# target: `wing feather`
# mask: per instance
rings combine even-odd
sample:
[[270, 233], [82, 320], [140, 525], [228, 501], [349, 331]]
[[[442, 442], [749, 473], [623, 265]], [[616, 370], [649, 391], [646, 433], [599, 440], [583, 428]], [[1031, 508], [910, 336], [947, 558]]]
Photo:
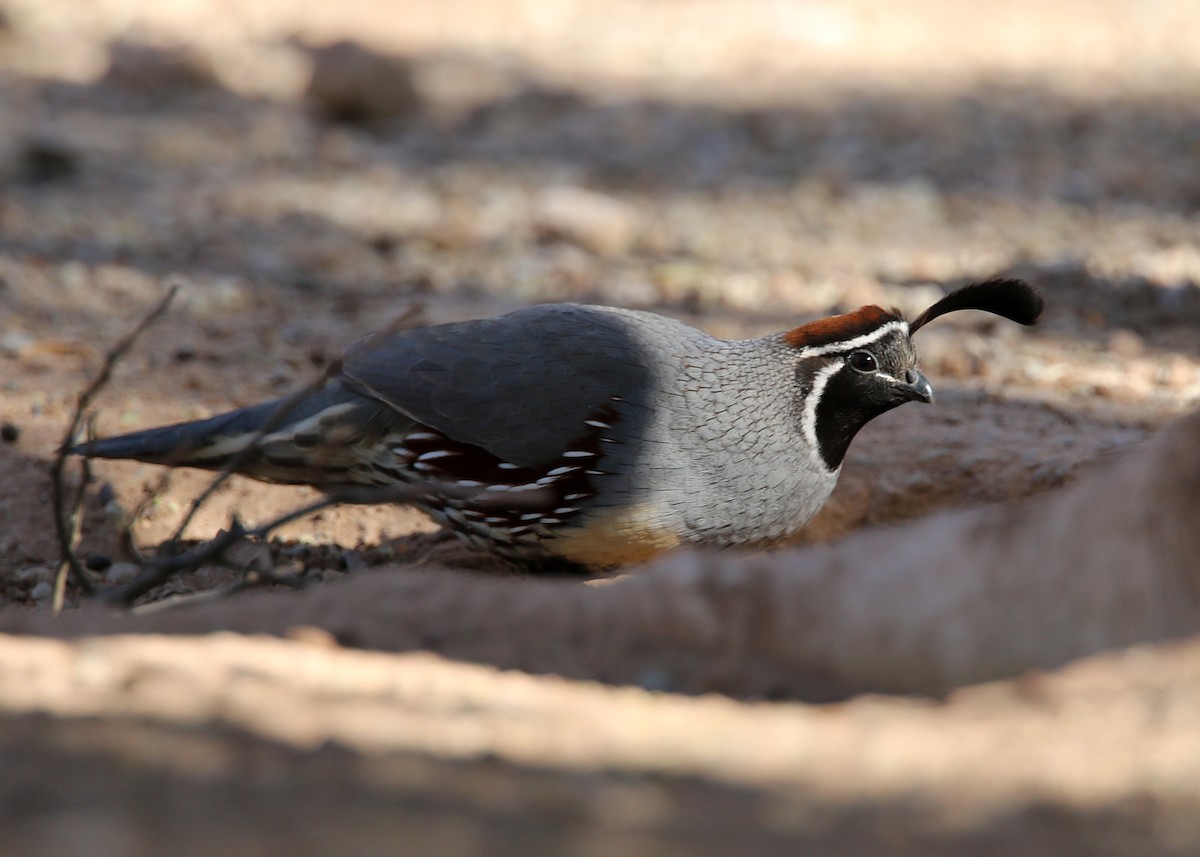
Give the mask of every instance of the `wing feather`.
[[616, 396], [636, 398], [636, 391], [649, 390], [647, 364], [629, 331], [629, 322], [620, 315], [578, 305], [563, 304], [535, 307], [499, 317], [369, 336], [348, 348], [342, 363], [342, 379], [348, 386], [460, 441], [476, 445], [507, 461], [529, 467], [549, 464], [586, 430], [585, 420]]

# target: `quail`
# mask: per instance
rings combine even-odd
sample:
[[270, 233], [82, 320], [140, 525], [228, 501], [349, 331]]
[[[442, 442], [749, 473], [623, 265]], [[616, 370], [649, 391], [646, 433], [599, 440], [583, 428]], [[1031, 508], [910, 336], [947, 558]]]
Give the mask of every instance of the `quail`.
[[1026, 325], [1037, 323], [1042, 297], [1021, 280], [999, 279], [971, 284], [950, 293], [912, 321], [874, 304], [753, 340], [725, 341], [661, 315], [628, 309], [570, 304], [539, 305], [500, 317], [368, 335], [350, 347], [322, 385], [281, 410], [279, 399], [213, 417], [79, 444], [72, 453], [215, 470], [234, 462], [237, 472], [265, 481], [310, 485], [333, 493], [355, 486], [428, 485], [411, 503], [476, 546], [522, 561], [562, 559], [598, 569], [639, 562], [678, 545], [766, 547], [795, 535], [828, 500], [853, 437], [870, 420], [908, 401], [933, 402], [932, 386], [919, 370], [911, 336], [925, 324], [949, 311], [980, 309]]

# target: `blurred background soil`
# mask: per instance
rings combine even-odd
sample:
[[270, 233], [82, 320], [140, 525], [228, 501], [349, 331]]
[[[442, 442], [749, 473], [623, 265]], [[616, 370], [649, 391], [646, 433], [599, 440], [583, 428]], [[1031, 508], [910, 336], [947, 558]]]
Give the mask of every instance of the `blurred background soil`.
[[[1031, 332], [981, 317], [949, 317], [917, 341], [939, 405], [903, 408], [871, 424], [852, 447], [838, 492], [802, 538], [812, 543], [953, 506], [1014, 500], [1063, 485], [1200, 403], [1200, 7], [1185, 2], [1013, 1], [991, 9], [951, 1], [443, 0], [437, 4], [298, 0], [1, 0], [0, 5], [0, 601], [10, 610], [46, 610], [55, 548], [46, 471], [78, 393], [111, 345], [155, 302], [167, 277], [185, 284], [174, 308], [121, 364], [99, 404], [99, 434], [207, 415], [299, 388], [360, 334], [412, 317], [431, 324], [568, 299], [660, 310], [723, 336], [755, 335], [872, 302], [916, 313], [961, 280], [1009, 274], [1029, 278], [1048, 298], [1045, 324]], [[343, 723], [314, 743], [254, 726], [299, 709], [293, 698], [338, 692], [278, 683], [277, 693], [213, 701], [123, 708], [119, 681], [108, 705], [84, 705], [70, 694], [7, 695], [0, 727], [0, 842], [25, 853], [319, 853], [757, 853], [792, 853], [804, 843], [834, 853], [1198, 853], [1196, 777], [1165, 775], [1171, 758], [1196, 760], [1199, 725], [1169, 700], [1195, 685], [1194, 652], [1103, 657], [1084, 669], [1109, 695], [1074, 704], [1070, 674], [1050, 678], [1053, 717], [1021, 681], [939, 704], [864, 699], [843, 706], [688, 700], [532, 678], [512, 692], [504, 675], [420, 662], [446, 686], [482, 681], [475, 743], [368, 741], [377, 721], [400, 716], [419, 696], [386, 693], [359, 716], [332, 705], [305, 716]], [[599, 722], [654, 721], [663, 704], [693, 705], [680, 766], [664, 764], [647, 741], [615, 762], [603, 729], [570, 721], [549, 736], [581, 751], [511, 754], [496, 737], [526, 709], [503, 699], [554, 699], [579, 691]], [[325, 579], [362, 571], [376, 546], [432, 528], [407, 509], [330, 509], [282, 531], [323, 558]], [[737, 765], [764, 706], [816, 745], [841, 735], [853, 775], [747, 775]], [[305, 492], [233, 479], [197, 517], [188, 534], [206, 538], [238, 514], [261, 522], [313, 498]], [[986, 752], [946, 760], [917, 787], [876, 787], [936, 744], [941, 728], [985, 713]], [[167, 537], [206, 478], [182, 472], [150, 504], [134, 532], [147, 545]], [[126, 510], [156, 490], [158, 470], [133, 463], [97, 463], [97, 479]], [[97, 490], [88, 502], [83, 553], [117, 555], [115, 529]], [[1089, 792], [1111, 742], [1134, 742], [1164, 763], [1157, 769], [1126, 765]], [[1138, 712], [1133, 733], [1089, 713], [1117, 699]], [[210, 655], [199, 640], [173, 654], [181, 682]], [[196, 574], [171, 584], [178, 593], [210, 588], [220, 576]], [[63, 669], [87, 671], [87, 644], [69, 644]], [[33, 664], [46, 653], [11, 639], [13, 664]], [[403, 674], [411, 659], [345, 652]], [[996, 789], [988, 790], [970, 766], [996, 766]], [[439, 736], [456, 708], [419, 735]], [[345, 662], [313, 666], [332, 679]], [[1037, 772], [1062, 764], [1051, 786]]]

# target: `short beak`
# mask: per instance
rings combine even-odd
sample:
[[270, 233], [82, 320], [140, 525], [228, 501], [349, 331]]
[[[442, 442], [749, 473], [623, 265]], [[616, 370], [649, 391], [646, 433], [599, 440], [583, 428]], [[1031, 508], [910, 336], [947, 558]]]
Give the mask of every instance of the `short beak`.
[[903, 387], [910, 400], [920, 401], [931, 404], [934, 400], [933, 388], [923, 374], [913, 368], [905, 372], [905, 382]]

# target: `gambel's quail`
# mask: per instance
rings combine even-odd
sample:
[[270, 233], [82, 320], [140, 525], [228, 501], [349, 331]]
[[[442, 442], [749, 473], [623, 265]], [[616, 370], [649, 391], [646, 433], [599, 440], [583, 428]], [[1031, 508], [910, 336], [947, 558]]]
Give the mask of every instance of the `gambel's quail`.
[[[965, 308], [988, 311], [1028, 326], [1038, 321], [1043, 301], [1025, 282], [1005, 279], [976, 283], [952, 292], [909, 323], [898, 312], [870, 306], [756, 339], [727, 342], [661, 315], [618, 308], [564, 304], [536, 306], [500, 317], [371, 335], [351, 346], [324, 386], [296, 400], [281, 419], [278, 400], [205, 419], [85, 443], [72, 451], [87, 456], [216, 469], [236, 460], [236, 472], [266, 481], [313, 485], [330, 493], [357, 486], [428, 485], [413, 503], [470, 542], [515, 559], [561, 558], [599, 568], [641, 561], [676, 545], [768, 547], [795, 534], [825, 503], [837, 480], [844, 454], [856, 433], [870, 420], [907, 401], [932, 402], [932, 388], [917, 366], [911, 335], [935, 317]], [[274, 413], [280, 425], [260, 431]]]

